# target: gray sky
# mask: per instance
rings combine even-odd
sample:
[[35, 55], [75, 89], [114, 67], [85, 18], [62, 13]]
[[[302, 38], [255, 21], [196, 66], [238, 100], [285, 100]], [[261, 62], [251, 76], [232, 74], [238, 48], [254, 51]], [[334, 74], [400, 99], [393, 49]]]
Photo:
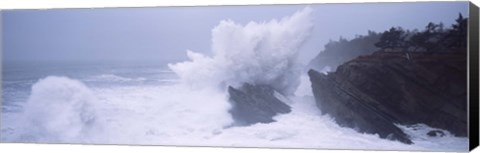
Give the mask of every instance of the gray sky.
[[[211, 31], [222, 19], [231, 19], [238, 23], [245, 24], [251, 21], [261, 22], [290, 15], [307, 5], [263, 5], [260, 6], [189, 7], [128, 8], [90, 9], [21, 10], [11, 10], [3, 11], [2, 31], [3, 45], [3, 60], [8, 61], [56, 61], [60, 60], [83, 61], [157, 61], [161, 60], [178, 61], [186, 59], [186, 50], [189, 49], [197, 52], [210, 53], [211, 37]], [[313, 14], [315, 27], [311, 37], [302, 49], [300, 57], [306, 63], [317, 54], [330, 39], [337, 40], [340, 36], [351, 38], [358, 34], [366, 34], [368, 30], [379, 31], [384, 31], [393, 26], [400, 26], [406, 29], [423, 29], [428, 22], [442, 22], [447, 26], [451, 25], [460, 13], [468, 17], [468, 2], [424, 2], [422, 3], [377, 3], [355, 4], [322, 4], [310, 5], [313, 10]]]

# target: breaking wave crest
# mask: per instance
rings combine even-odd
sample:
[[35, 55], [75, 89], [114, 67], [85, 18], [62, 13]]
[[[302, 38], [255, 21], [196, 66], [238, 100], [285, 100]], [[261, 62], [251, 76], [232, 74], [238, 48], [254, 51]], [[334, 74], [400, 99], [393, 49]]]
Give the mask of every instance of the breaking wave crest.
[[64, 77], [50, 76], [40, 80], [32, 86], [31, 94], [24, 108], [23, 124], [25, 124], [23, 131], [24, 137], [30, 137], [34, 141], [39, 141], [37, 140], [48, 142], [71, 142], [87, 136], [88, 138], [88, 130], [95, 121], [95, 112], [91, 106], [96, 99], [93, 93], [81, 82]]
[[212, 48], [213, 56], [211, 57], [188, 50], [187, 54], [191, 61], [189, 61], [173, 64], [169, 64], [169, 68], [173, 70], [184, 82], [193, 86], [230, 86], [239, 87], [242, 83], [261, 84], [270, 85], [278, 91], [290, 95], [294, 92], [299, 84], [299, 78], [301, 71], [301, 66], [297, 58], [300, 48], [309, 36], [313, 26], [311, 14], [312, 10], [308, 7], [290, 16], [282, 18], [281, 20], [272, 20], [264, 23], [250, 22], [245, 25], [238, 24], [231, 20], [222, 20], [212, 31]]

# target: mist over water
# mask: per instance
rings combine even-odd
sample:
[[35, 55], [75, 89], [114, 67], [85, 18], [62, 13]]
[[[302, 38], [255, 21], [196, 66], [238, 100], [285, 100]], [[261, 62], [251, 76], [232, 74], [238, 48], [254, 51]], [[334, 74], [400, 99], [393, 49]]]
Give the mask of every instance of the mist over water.
[[[300, 46], [309, 38], [310, 31], [314, 26], [310, 14], [313, 10], [306, 8], [288, 17], [261, 23], [251, 22], [245, 25], [238, 24], [230, 20], [221, 21], [212, 31], [212, 57], [191, 51], [187, 51], [190, 61], [159, 65], [125, 67], [112, 64], [101, 66], [74, 65], [73, 67], [59, 65], [55, 68], [44, 66], [48, 71], [33, 71], [33, 68], [20, 69], [4, 72], [1, 135], [1, 142], [34, 142], [57, 143], [168, 145], [257, 147], [362, 149], [403, 150], [445, 150], [464, 151], [468, 149], [468, 138], [453, 137], [447, 130], [445, 137], [428, 137], [425, 132], [434, 129], [421, 124], [413, 127], [399, 126], [412, 137], [413, 145], [407, 145], [399, 142], [382, 139], [377, 135], [359, 133], [352, 129], [340, 127], [327, 115], [322, 115], [316, 106], [311, 91], [310, 82], [297, 58]], [[225, 86], [238, 86], [245, 82], [255, 84], [265, 84], [270, 85], [287, 96], [287, 104], [293, 108], [291, 113], [274, 116], [275, 122], [266, 124], [260, 123], [244, 127], [232, 127], [233, 120], [228, 111], [231, 107]]]

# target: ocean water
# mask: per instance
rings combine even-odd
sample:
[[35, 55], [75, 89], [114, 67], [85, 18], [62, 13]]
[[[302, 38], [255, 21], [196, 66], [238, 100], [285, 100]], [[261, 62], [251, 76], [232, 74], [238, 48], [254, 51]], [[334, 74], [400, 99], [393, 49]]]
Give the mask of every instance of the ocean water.
[[399, 142], [381, 139], [376, 135], [359, 133], [351, 129], [339, 127], [328, 115], [322, 116], [316, 107], [311, 94], [307, 75], [301, 77], [301, 83], [294, 96], [288, 96], [288, 104], [292, 106], [292, 113], [275, 116], [276, 122], [265, 124], [261, 123], [245, 127], [230, 127], [232, 120], [228, 110], [231, 106], [227, 99], [227, 94], [223, 89], [193, 87], [182, 83], [173, 71], [168, 69], [167, 64], [132, 64], [128, 65], [115, 63], [109, 64], [82, 64], [70, 63], [40, 64], [36, 63], [5, 65], [4, 63], [2, 89], [1, 142], [69, 143], [106, 144], [168, 145], [207, 146], [264, 147], [340, 149], [419, 150], [439, 150], [466, 151], [469, 139], [454, 137], [449, 134], [444, 137], [429, 137], [425, 134], [433, 128], [422, 125], [411, 127], [400, 126], [413, 138], [414, 145], [406, 145]]

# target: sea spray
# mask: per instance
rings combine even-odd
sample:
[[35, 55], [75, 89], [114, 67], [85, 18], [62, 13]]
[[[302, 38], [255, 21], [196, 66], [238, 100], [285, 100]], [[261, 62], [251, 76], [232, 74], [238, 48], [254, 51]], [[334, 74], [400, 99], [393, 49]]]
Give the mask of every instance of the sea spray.
[[268, 22], [257, 23], [252, 21], [245, 25], [238, 24], [231, 20], [222, 20], [212, 31], [212, 48], [213, 56], [211, 57], [188, 50], [187, 55], [190, 61], [173, 64], [169, 64], [169, 68], [173, 70], [181, 79], [185, 83], [195, 87], [212, 86], [230, 86], [239, 87], [244, 83], [270, 85], [279, 92], [291, 96], [299, 84], [299, 78], [302, 69], [297, 57], [301, 47], [308, 38], [311, 32], [313, 25], [311, 14], [312, 10], [308, 7], [290, 16], [277, 20], [274, 19]]
[[88, 131], [90, 127], [95, 121], [95, 113], [91, 105], [96, 99], [93, 93], [81, 82], [64, 77], [50, 76], [40, 80], [32, 86], [31, 94], [26, 104], [25, 103], [22, 121], [25, 125], [22, 132], [24, 137], [29, 137], [34, 140], [45, 142], [79, 142], [76, 140], [83, 140], [82, 137], [88, 137]]

